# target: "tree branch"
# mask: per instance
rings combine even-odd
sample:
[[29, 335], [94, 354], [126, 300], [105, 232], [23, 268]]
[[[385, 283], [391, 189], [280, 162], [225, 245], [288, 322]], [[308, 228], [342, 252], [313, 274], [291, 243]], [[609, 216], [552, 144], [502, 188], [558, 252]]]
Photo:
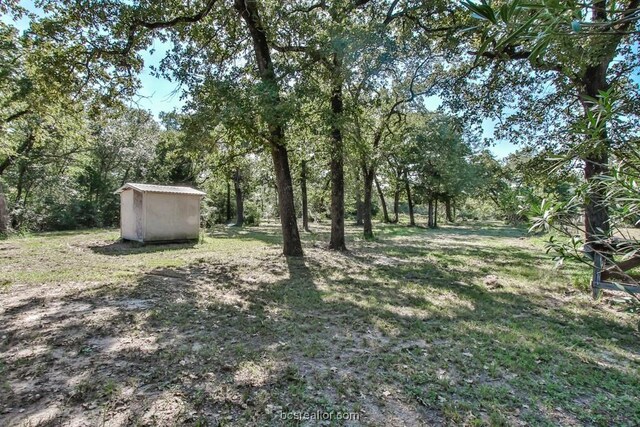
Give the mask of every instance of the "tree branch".
[[19, 118], [29, 113], [31, 109], [26, 109], [22, 110], [15, 113], [9, 116], [5, 119], [4, 119], [0, 125], [0, 129], [1, 129], [3, 124], [6, 124], [18, 119]]
[[153, 30], [173, 27], [179, 24], [186, 24], [199, 22], [207, 16], [211, 11], [217, 0], [208, 0], [204, 8], [195, 14], [179, 16], [166, 21], [146, 21], [135, 18], [132, 23], [129, 29], [126, 44], [121, 50], [98, 50], [104, 54], [117, 54], [125, 56], [129, 54], [134, 45], [140, 28], [144, 28], [149, 30]]

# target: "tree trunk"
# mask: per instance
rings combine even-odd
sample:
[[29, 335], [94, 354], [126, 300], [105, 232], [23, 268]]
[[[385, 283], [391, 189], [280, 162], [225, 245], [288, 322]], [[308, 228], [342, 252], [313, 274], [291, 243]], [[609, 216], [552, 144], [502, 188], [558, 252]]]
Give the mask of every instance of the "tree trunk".
[[274, 212], [275, 218], [280, 218], [280, 210], [279, 205], [280, 207], [279, 200], [278, 187], [277, 183], [274, 183], [274, 205], [275, 207]]
[[[584, 222], [586, 243], [596, 242], [606, 237], [610, 234], [609, 214], [605, 199], [605, 189], [597, 181], [608, 174], [608, 154], [610, 142], [605, 124], [598, 136], [598, 146], [590, 152], [583, 156], [584, 166], [584, 177], [589, 185], [584, 210], [585, 208]], [[585, 113], [585, 117], [596, 104], [593, 100], [598, 98], [601, 91], [606, 91], [609, 86], [606, 80], [607, 64], [603, 63], [586, 68], [583, 81], [585, 92], [580, 96]]]
[[[0, 162], [0, 176], [21, 156], [23, 156], [29, 153], [33, 147], [35, 140], [35, 135], [30, 131], [26, 138], [16, 150], [16, 152], [12, 155], [7, 156], [1, 164]], [[0, 233], [6, 233], [9, 229], [11, 223], [13, 223], [15, 229], [19, 224], [19, 220], [17, 217], [11, 218], [9, 217], [8, 206], [4, 192], [0, 188]], [[26, 168], [23, 162], [20, 167], [16, 204], [18, 204], [22, 195], [22, 183]]]
[[433, 227], [436, 228], [438, 227], [438, 222], [437, 224], [438, 218], [438, 198], [434, 199], [434, 208], [433, 223]]
[[241, 177], [239, 169], [235, 170], [233, 178], [236, 202], [236, 221], [235, 226], [242, 227], [244, 222], [244, 208], [243, 204], [244, 200], [242, 188], [241, 183]]
[[409, 221], [409, 226], [415, 226], [414, 212], [409, 181], [406, 173], [404, 177], [405, 184], [405, 188], [407, 196], [408, 205], [410, 222]]
[[363, 201], [362, 201], [360, 192], [357, 193], [356, 202], [356, 226], [363, 226], [364, 224], [364, 219], [363, 221], [364, 214], [364, 210]]
[[364, 182], [364, 193], [363, 212], [364, 234], [364, 238], [373, 238], [374, 236], [372, 226], [372, 203], [373, 183], [375, 174], [372, 166], [368, 168], [363, 168]]
[[383, 222], [388, 223], [392, 222], [391, 221], [389, 216], [387, 207], [383, 192], [382, 190], [378, 179], [377, 176], [374, 176], [374, 180], [380, 201], [383, 212]]
[[2, 184], [0, 182], [0, 234], [6, 234], [9, 230], [9, 222], [8, 209], [5, 195], [4, 193]]
[[[18, 171], [18, 179], [16, 185], [16, 196], [14, 202], [14, 206], [21, 208], [16, 211], [18, 212], [24, 212], [24, 207], [26, 203], [21, 201], [23, 195], [24, 183], [24, 178], [27, 171], [27, 167], [25, 161], [20, 161]], [[23, 215], [22, 213], [19, 213], [12, 216], [11, 220], [12, 228], [17, 231], [20, 228]]]
[[[293, 193], [293, 187], [287, 151], [283, 144], [284, 138], [284, 119], [270, 111], [265, 113], [268, 123], [270, 148], [272, 157], [278, 190], [279, 208], [283, 239], [283, 254], [289, 256], [302, 256], [303, 252], [297, 225]], [[235, 0], [235, 8], [246, 24], [252, 39], [256, 62], [259, 70], [262, 83], [266, 86], [272, 109], [277, 111], [281, 103], [280, 89], [271, 58], [267, 35], [260, 18], [256, 2], [252, 0]]]
[[434, 223], [434, 212], [433, 199], [430, 198], [428, 201], [428, 219], [427, 226], [430, 228], [435, 228]]
[[401, 192], [399, 186], [397, 186], [394, 191], [393, 211], [394, 215], [393, 223], [398, 223], [399, 219], [399, 204], [400, 194]]
[[342, 251], [346, 250], [344, 223], [344, 154], [343, 139], [341, 129], [341, 122], [343, 114], [343, 108], [341, 64], [337, 54], [334, 54], [333, 59], [331, 105], [333, 119], [331, 133], [331, 160], [330, 164], [331, 184], [331, 233], [329, 249]]
[[355, 175], [356, 181], [355, 185], [356, 213], [356, 226], [364, 226], [363, 217], [364, 213], [363, 209], [362, 192], [361, 175], [359, 170]]
[[610, 234], [609, 215], [608, 206], [606, 206], [604, 190], [600, 188], [597, 180], [608, 173], [608, 154], [606, 153], [592, 154], [584, 157], [584, 176], [587, 182], [591, 184], [587, 193], [587, 200], [585, 204], [585, 213], [584, 222], [586, 234], [586, 243], [594, 242], [606, 237]]
[[452, 208], [451, 199], [446, 197], [445, 202], [445, 210], [446, 218], [447, 222], [453, 223], [454, 222], [454, 218]]
[[301, 164], [301, 168], [300, 183], [301, 187], [302, 209], [303, 230], [310, 233], [309, 225], [308, 212], [307, 180], [307, 163], [304, 159]]
[[230, 187], [231, 187], [230, 183], [227, 179], [226, 205], [226, 221], [228, 222], [230, 221], [232, 217], [231, 206], [231, 191]]
[[272, 146], [271, 150], [277, 179], [280, 219], [283, 232], [283, 253], [288, 256], [302, 256], [303, 252], [297, 225], [297, 220], [295, 210], [292, 180], [289, 165], [287, 149], [282, 145]]

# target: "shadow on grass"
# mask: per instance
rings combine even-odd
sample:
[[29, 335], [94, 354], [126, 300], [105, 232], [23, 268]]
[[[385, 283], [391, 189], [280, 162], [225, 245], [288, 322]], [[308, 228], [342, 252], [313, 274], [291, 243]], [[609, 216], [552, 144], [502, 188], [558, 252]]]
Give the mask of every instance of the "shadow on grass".
[[134, 241], [119, 240], [115, 242], [93, 245], [89, 247], [92, 251], [103, 255], [118, 256], [135, 254], [160, 252], [193, 248], [199, 244], [197, 240], [184, 241], [172, 243], [163, 242], [165, 243], [142, 243]]
[[43, 238], [52, 237], [71, 237], [81, 235], [90, 234], [102, 234], [106, 232], [119, 232], [119, 228], [87, 228], [85, 229], [66, 230], [58, 231], [33, 232], [29, 232], [22, 234], [19, 233], [14, 236], [19, 237], [39, 237]]
[[224, 239], [257, 240], [261, 241], [270, 245], [282, 245], [282, 238], [279, 227], [271, 223], [269, 226], [253, 227], [240, 227], [232, 226], [216, 227], [207, 231], [207, 235], [213, 238]]
[[388, 224], [378, 224], [374, 232], [382, 236], [411, 236], [421, 234], [426, 236], [433, 235], [442, 235], [462, 238], [470, 236], [489, 237], [501, 237], [506, 238], [523, 237], [527, 235], [527, 229], [523, 227], [516, 227], [494, 223], [472, 223], [458, 223], [446, 225], [433, 229], [428, 228], [420, 225], [411, 227], [406, 225]]
[[[424, 247], [385, 240], [376, 259], [371, 248], [344, 254], [310, 250], [306, 259], [271, 256], [234, 262], [209, 261], [147, 271], [133, 285], [112, 285], [83, 289], [52, 299], [40, 299], [6, 308], [0, 315], [1, 347], [6, 383], [1, 390], [4, 407], [18, 408], [0, 415], [0, 423], [12, 425], [46, 414], [54, 425], [74, 421], [136, 424], [283, 425], [281, 411], [316, 411], [357, 412], [362, 418], [352, 425], [426, 425], [486, 423], [565, 424], [636, 424], [640, 419], [640, 380], [634, 355], [640, 350], [636, 334], [630, 327], [605, 317], [601, 312], [577, 313], [550, 294], [535, 291], [515, 293], [473, 285], [484, 273], [442, 266], [442, 259], [425, 259], [423, 263], [402, 262], [423, 254]], [[452, 246], [447, 253], [452, 257], [517, 257], [519, 263], [530, 264], [536, 257], [519, 249]], [[255, 238], [254, 231], [242, 238]]]

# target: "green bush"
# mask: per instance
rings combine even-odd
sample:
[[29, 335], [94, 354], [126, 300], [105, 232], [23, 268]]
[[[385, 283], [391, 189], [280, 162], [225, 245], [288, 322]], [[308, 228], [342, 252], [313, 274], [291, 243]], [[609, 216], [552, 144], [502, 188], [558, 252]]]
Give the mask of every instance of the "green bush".
[[261, 219], [261, 211], [259, 206], [255, 202], [251, 201], [246, 201], [244, 207], [244, 225], [251, 226], [259, 226]]

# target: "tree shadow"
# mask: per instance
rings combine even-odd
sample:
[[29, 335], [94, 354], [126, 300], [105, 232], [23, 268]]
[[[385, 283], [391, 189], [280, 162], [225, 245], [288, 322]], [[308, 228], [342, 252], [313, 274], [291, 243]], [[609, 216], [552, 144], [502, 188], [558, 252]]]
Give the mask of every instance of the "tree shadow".
[[468, 238], [469, 236], [488, 237], [507, 237], [512, 238], [523, 237], [527, 235], [527, 229], [522, 227], [517, 227], [504, 224], [494, 223], [464, 224], [458, 223], [444, 225], [433, 229], [422, 226], [409, 227], [405, 225], [389, 224], [377, 224], [375, 232], [383, 236], [409, 236], [419, 234], [438, 236], [448, 236], [460, 239]]
[[223, 228], [219, 227], [213, 228], [207, 231], [207, 235], [212, 238], [223, 239], [257, 240], [272, 245], [282, 245], [282, 237], [279, 229], [273, 226], [267, 227], [263, 226], [257, 227], [238, 227], [232, 226]]
[[[0, 385], [0, 423], [8, 425], [46, 420], [54, 425], [71, 422], [136, 424], [295, 425], [280, 418], [281, 412], [357, 412], [361, 418], [352, 425], [468, 424], [501, 420], [534, 424], [633, 424], [640, 416], [635, 402], [640, 396], [640, 381], [637, 370], [638, 339], [630, 325], [606, 316], [601, 310], [581, 313], [559, 300], [557, 293], [493, 290], [476, 284], [485, 273], [447, 264], [437, 258], [415, 263], [428, 247], [383, 241], [377, 251], [366, 246], [345, 254], [308, 247], [306, 258], [267, 255], [249, 260], [207, 260], [176, 268], [154, 268], [140, 275], [133, 283], [75, 287], [55, 298], [41, 297], [4, 306], [0, 316], [0, 352], [5, 383]], [[450, 249], [455, 256], [500, 258], [514, 255], [524, 264], [536, 260], [511, 248], [466, 249], [462, 246]]]

